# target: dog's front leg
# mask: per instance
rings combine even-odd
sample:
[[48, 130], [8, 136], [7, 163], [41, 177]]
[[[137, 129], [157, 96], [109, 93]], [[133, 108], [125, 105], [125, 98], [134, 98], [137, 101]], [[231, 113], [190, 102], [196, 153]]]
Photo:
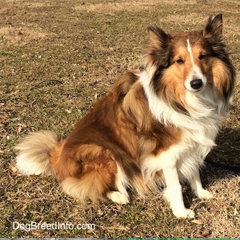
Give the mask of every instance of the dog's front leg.
[[172, 167], [174, 168], [169, 168], [163, 169], [164, 179], [165, 177], [166, 188], [164, 191], [164, 196], [169, 203], [174, 215], [179, 218], [194, 218], [195, 215], [193, 211], [185, 207], [183, 200], [182, 192], [182, 188], [180, 184], [176, 167]]
[[197, 170], [190, 181], [190, 183], [192, 190], [196, 197], [197, 196], [199, 198], [208, 199], [213, 198], [213, 196], [209, 191], [204, 189], [202, 186], [201, 180], [200, 177], [199, 170]]

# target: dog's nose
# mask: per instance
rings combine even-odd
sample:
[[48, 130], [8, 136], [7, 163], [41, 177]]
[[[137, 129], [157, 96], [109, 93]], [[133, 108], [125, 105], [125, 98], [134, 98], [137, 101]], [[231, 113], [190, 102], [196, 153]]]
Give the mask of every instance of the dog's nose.
[[191, 87], [195, 90], [197, 90], [201, 89], [202, 85], [203, 87], [203, 83], [202, 79], [193, 79], [190, 83]]

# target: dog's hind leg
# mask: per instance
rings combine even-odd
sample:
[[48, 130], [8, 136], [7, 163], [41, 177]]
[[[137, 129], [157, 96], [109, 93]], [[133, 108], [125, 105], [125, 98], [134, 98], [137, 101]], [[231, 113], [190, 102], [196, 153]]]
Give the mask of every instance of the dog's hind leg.
[[113, 201], [114, 202], [121, 204], [127, 204], [129, 201], [127, 196], [118, 191], [111, 191], [106, 194], [107, 198]]
[[82, 168], [84, 169], [80, 176], [70, 177], [70, 176], [63, 180], [61, 184], [64, 192], [73, 197], [81, 200], [90, 199], [94, 202], [98, 200], [104, 199], [105, 197], [111, 200], [120, 204], [124, 204], [128, 203], [128, 194], [126, 189], [127, 183], [126, 177], [123, 172], [114, 160], [109, 159], [101, 160], [96, 160], [89, 163], [85, 163]]
[[121, 204], [126, 204], [129, 202], [128, 198], [128, 194], [126, 190], [126, 186], [128, 185], [128, 182], [126, 177], [124, 173], [117, 163], [117, 175], [115, 180], [115, 184], [117, 191], [109, 191], [106, 195], [106, 197], [114, 202]]

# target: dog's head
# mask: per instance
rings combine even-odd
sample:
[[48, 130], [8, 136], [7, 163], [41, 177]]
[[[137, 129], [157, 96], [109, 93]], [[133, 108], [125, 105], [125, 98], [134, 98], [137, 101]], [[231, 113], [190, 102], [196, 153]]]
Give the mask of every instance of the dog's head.
[[149, 39], [148, 47], [146, 53], [146, 61], [143, 69], [150, 74], [151, 79], [150, 84], [152, 89], [157, 95], [173, 105], [177, 108], [184, 109], [187, 104], [191, 105], [186, 99], [186, 95], [193, 95], [197, 96], [204, 95], [205, 91], [211, 92], [216, 101], [222, 101], [227, 103], [232, 95], [234, 85], [235, 71], [226, 51], [225, 46], [222, 40], [222, 15], [220, 14], [213, 18], [209, 17], [207, 24], [203, 30], [177, 34], [169, 34], [157, 27], [148, 27]]

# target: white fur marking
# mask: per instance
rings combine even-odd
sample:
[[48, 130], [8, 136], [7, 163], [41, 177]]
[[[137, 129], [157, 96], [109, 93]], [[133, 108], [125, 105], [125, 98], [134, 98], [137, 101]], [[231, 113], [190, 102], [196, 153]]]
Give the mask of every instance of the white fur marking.
[[107, 194], [107, 198], [108, 198], [114, 202], [121, 204], [127, 204], [129, 202], [127, 197], [123, 194], [117, 191], [111, 191], [113, 192], [108, 192]]
[[[187, 39], [187, 49], [189, 53], [192, 66], [192, 69], [187, 78], [185, 81], [184, 86], [185, 84], [186, 89], [192, 92], [196, 92], [196, 90], [191, 87], [190, 82], [194, 79], [201, 79], [203, 84], [204, 85], [200, 88], [203, 89], [207, 84], [207, 80], [206, 76], [202, 73], [201, 69], [195, 64], [194, 60], [193, 53], [189, 39]], [[198, 90], [199, 92], [199, 89]]]
[[24, 138], [23, 141], [14, 148], [20, 152], [16, 158], [16, 166], [20, 172], [26, 175], [35, 175], [44, 174], [48, 175], [52, 174], [52, 170], [49, 161], [49, 154], [54, 148], [59, 138], [57, 134], [53, 132], [49, 131], [42, 131], [38, 132], [31, 133]]
[[200, 178], [199, 171], [198, 171], [194, 174], [193, 179], [190, 180], [190, 184], [194, 194], [199, 198], [206, 199], [214, 198], [213, 197], [213, 195], [207, 190], [203, 189], [202, 184]]
[[183, 200], [182, 192], [181, 190], [182, 188], [179, 182], [178, 174], [176, 166], [172, 168], [164, 169], [163, 168], [163, 172], [165, 179], [167, 187], [164, 191], [164, 196], [167, 200], [168, 201], [175, 216], [179, 218], [194, 218], [195, 215], [193, 211], [185, 208]]
[[[210, 89], [206, 88], [202, 91], [198, 92], [194, 92], [186, 91], [186, 99], [191, 108], [187, 109], [191, 116], [184, 115], [177, 112], [169, 105], [159, 96], [157, 96], [150, 86], [152, 75], [147, 72], [140, 73], [140, 81], [143, 87], [148, 100], [150, 110], [159, 122], [165, 125], [172, 124], [177, 127], [183, 130], [187, 135], [188, 140], [186, 140], [186, 144], [189, 145], [189, 142], [196, 142], [197, 146], [200, 143], [205, 146], [213, 147], [215, 138], [221, 123], [226, 117], [226, 109], [222, 109], [222, 113], [219, 113], [219, 102], [216, 102]], [[156, 70], [153, 66], [152, 71]]]
[[192, 65], [194, 65], [194, 61], [192, 49], [188, 38], [187, 40], [187, 49], [190, 55], [190, 57]]
[[128, 199], [128, 194], [126, 188], [129, 184], [127, 178], [119, 165], [117, 163], [117, 169], [116, 186], [118, 191]]
[[161, 154], [156, 156], [153, 154], [151, 154], [144, 159], [142, 167], [142, 171], [144, 178], [145, 182], [146, 182], [153, 179], [156, 173], [156, 172], [160, 171], [165, 168], [172, 168], [176, 166], [177, 160], [179, 157], [179, 152], [182, 152], [180, 151], [185, 150], [181, 147], [183, 146], [175, 145], [171, 147], [166, 151], [162, 152]]

